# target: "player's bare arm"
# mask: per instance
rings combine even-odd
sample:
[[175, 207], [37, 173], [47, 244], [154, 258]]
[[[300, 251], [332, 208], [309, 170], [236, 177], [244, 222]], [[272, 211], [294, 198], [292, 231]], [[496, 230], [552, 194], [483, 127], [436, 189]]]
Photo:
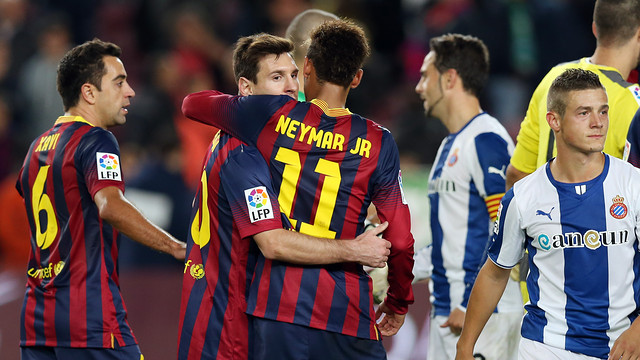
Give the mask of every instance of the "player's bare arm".
[[503, 293], [509, 279], [510, 269], [505, 269], [498, 266], [489, 259], [488, 259], [480, 271], [473, 288], [471, 292], [463, 327], [460, 337], [457, 343], [456, 360], [468, 359], [469, 360], [474, 359], [473, 354], [473, 350], [476, 342], [481, 332], [492, 313], [496, 307]]
[[282, 229], [270, 230], [254, 235], [254, 239], [265, 257], [270, 259], [305, 265], [316, 264], [328, 264], [344, 262], [357, 262], [363, 265], [374, 267], [384, 267], [390, 253], [391, 243], [383, 238], [378, 237], [387, 227], [389, 223], [385, 223], [363, 233], [355, 239], [349, 240], [342, 240], [318, 238], [295, 232]]
[[98, 191], [94, 196], [94, 201], [98, 208], [100, 217], [108, 222], [119, 231], [130, 238], [144, 245], [154, 249], [171, 255], [179, 260], [184, 260], [186, 253], [186, 244], [178, 240], [162, 229], [152, 223], [136, 208], [125, 197], [121, 190], [113, 186], [109, 186]]
[[506, 172], [505, 191], [506, 191], [513, 187], [514, 184], [521, 179], [528, 175], [529, 175], [529, 173], [523, 172], [517, 169], [511, 164], [510, 163], [507, 167]]

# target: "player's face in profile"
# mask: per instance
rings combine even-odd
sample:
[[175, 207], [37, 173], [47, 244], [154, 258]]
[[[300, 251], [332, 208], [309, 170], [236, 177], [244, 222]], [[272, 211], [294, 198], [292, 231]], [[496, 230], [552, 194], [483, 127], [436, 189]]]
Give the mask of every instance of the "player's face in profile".
[[105, 56], [103, 60], [105, 65], [106, 73], [102, 78], [101, 85], [101, 90], [97, 92], [96, 99], [96, 105], [98, 113], [105, 127], [124, 124], [126, 121], [126, 117], [130, 103], [130, 99], [135, 96], [135, 92], [131, 87], [126, 80], [127, 75], [121, 60], [116, 57], [110, 56]]
[[434, 64], [437, 55], [432, 51], [427, 54], [424, 60], [421, 69], [420, 68], [421, 77], [415, 89], [416, 93], [418, 93], [423, 101], [424, 110], [427, 116], [433, 115], [437, 117], [437, 115], [434, 110], [444, 95], [440, 83], [441, 75], [436, 68]]
[[252, 94], [257, 95], [287, 95], [297, 100], [299, 86], [298, 79], [298, 69], [293, 59], [288, 53], [278, 55], [270, 54], [261, 59], [258, 64], [259, 68], [257, 76], [257, 83], [252, 84]]
[[561, 121], [559, 135], [568, 147], [572, 148], [580, 152], [585, 153], [601, 152], [603, 150], [609, 122], [608, 114], [609, 108], [606, 92], [602, 89], [591, 89], [587, 90], [570, 91], [567, 97], [567, 104], [565, 114]]

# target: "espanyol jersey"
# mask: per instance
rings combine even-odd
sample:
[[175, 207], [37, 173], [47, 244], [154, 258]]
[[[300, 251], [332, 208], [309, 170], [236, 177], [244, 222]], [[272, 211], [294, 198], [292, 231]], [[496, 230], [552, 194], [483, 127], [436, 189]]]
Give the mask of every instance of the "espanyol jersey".
[[200, 184], [194, 203], [191, 218], [192, 223], [187, 240], [187, 256], [185, 260], [181, 308], [180, 313], [178, 359], [248, 359], [249, 331], [246, 310], [246, 297], [259, 251], [251, 236], [264, 231], [282, 228], [281, 216], [275, 194], [272, 189], [268, 167], [257, 150], [226, 134], [218, 132], [206, 156]]
[[[413, 237], [410, 232], [410, 213], [402, 193], [398, 151], [390, 132], [375, 123], [343, 109], [329, 109], [326, 103], [317, 99], [306, 103], [298, 102], [286, 96], [255, 95], [247, 97], [230, 96], [214, 91], [206, 91], [189, 95], [183, 103], [183, 112], [190, 118], [219, 127], [251, 145], [257, 146], [269, 166], [281, 210], [289, 219], [293, 228], [302, 233], [319, 237], [350, 239], [363, 232], [367, 210], [371, 201], [375, 204], [381, 220], [390, 222], [383, 236], [393, 244], [388, 262], [390, 287], [385, 303], [396, 313], [406, 313], [413, 296], [411, 285], [413, 261]], [[248, 298], [248, 313], [255, 316], [341, 333], [346, 335], [372, 339], [378, 338], [373, 307], [371, 279], [359, 264], [349, 263], [320, 266], [301, 266], [268, 260], [260, 257]]]
[[606, 358], [615, 340], [627, 329], [637, 316], [640, 297], [640, 254], [638, 250], [640, 211], [640, 175], [634, 167], [616, 158], [606, 155], [604, 169], [598, 177], [584, 183], [562, 183], [555, 180], [547, 164], [517, 183], [503, 198], [489, 254], [492, 261], [501, 267], [510, 268], [516, 265], [527, 249], [530, 271], [526, 281], [531, 300], [525, 307], [528, 311], [522, 323], [522, 336], [555, 347], [599, 358]]
[[15, 187], [24, 199], [30, 227], [31, 251], [27, 271], [27, 285], [20, 320], [21, 346], [47, 346], [107, 348], [137, 344], [127, 321], [127, 313], [119, 288], [117, 261], [119, 234], [111, 225], [101, 219], [93, 197], [99, 190], [109, 186], [114, 186], [124, 191], [118, 145], [112, 133], [99, 127], [95, 127], [78, 116], [61, 116], [52, 128], [34, 140], [26, 157]]
[[[431, 291], [433, 304], [436, 315], [448, 316], [451, 310], [459, 306], [466, 307], [472, 287], [479, 269], [486, 258], [485, 253], [490, 237], [491, 221], [495, 216], [505, 188], [505, 170], [514, 147], [513, 142], [505, 129], [496, 119], [485, 113], [481, 113], [469, 121], [459, 132], [451, 134], [444, 139], [438, 151], [429, 179], [429, 196], [431, 216], [432, 240], [432, 260]], [[521, 311], [522, 305], [520, 293], [517, 283], [510, 281], [503, 297], [498, 306], [498, 311]]]

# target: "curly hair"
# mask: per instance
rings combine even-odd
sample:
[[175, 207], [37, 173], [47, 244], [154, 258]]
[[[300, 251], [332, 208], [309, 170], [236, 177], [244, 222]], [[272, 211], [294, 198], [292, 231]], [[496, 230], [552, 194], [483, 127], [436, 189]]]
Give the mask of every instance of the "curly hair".
[[311, 42], [307, 54], [307, 58], [312, 61], [315, 68], [317, 77], [320, 83], [327, 82], [339, 85], [344, 87], [348, 87], [370, 53], [370, 48], [364, 32], [359, 26], [348, 20], [339, 19], [325, 22], [313, 30], [310, 35]]

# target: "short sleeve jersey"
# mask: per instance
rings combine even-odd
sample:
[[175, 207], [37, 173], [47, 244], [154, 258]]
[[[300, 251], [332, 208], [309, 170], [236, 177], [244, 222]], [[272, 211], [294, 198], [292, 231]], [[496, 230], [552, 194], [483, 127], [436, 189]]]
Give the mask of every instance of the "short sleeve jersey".
[[[388, 263], [390, 287], [386, 304], [398, 313], [405, 313], [413, 298], [411, 287], [413, 259], [413, 237], [410, 232], [410, 214], [402, 193], [398, 151], [391, 134], [379, 125], [344, 109], [330, 109], [324, 101], [298, 102], [286, 96], [257, 95], [246, 97], [234, 97], [214, 91], [206, 91], [187, 96], [182, 109], [188, 117], [217, 126], [251, 145], [255, 145], [268, 163], [280, 207], [295, 230], [312, 236], [349, 239], [363, 232], [368, 206], [373, 201], [382, 221], [389, 220], [384, 236], [393, 243]], [[323, 266], [299, 266], [266, 260], [258, 263], [248, 299], [248, 313], [257, 316], [370, 339], [378, 338], [374, 317], [371, 281], [360, 265], [352, 263]]]
[[[491, 225], [505, 188], [505, 173], [514, 145], [507, 131], [496, 119], [484, 112], [472, 118], [459, 132], [448, 135], [442, 142], [432, 168], [429, 180], [429, 196], [431, 216], [432, 240], [432, 259], [433, 269], [431, 277], [433, 285], [432, 296], [435, 315], [448, 316], [453, 309], [459, 306], [466, 307], [478, 271], [485, 259], [486, 248], [489, 242]], [[522, 302], [519, 289], [516, 284], [510, 284], [498, 306], [498, 311], [522, 311]]]
[[618, 159], [606, 155], [604, 170], [598, 177], [584, 183], [562, 183], [554, 179], [548, 164], [516, 184], [503, 198], [489, 253], [491, 260], [500, 267], [509, 268], [514, 267], [527, 249], [530, 269], [526, 282], [530, 298], [522, 326], [522, 336], [555, 347], [599, 358], [606, 358], [614, 342], [634, 321], [640, 309], [640, 255], [638, 248], [640, 217], [640, 175], [634, 167]]
[[256, 264], [256, 257], [259, 251], [251, 236], [264, 231], [283, 228], [276, 196], [271, 185], [269, 170], [266, 163], [256, 148], [250, 147], [227, 134], [218, 132], [205, 158], [200, 184], [194, 203], [191, 219], [192, 223], [187, 241], [187, 257], [185, 261], [181, 309], [180, 314], [178, 359], [239, 359], [248, 357], [249, 341], [248, 319], [245, 313], [247, 306], [246, 297]]
[[21, 346], [47, 346], [108, 348], [136, 344], [136, 340], [128, 324], [126, 310], [119, 288], [117, 261], [119, 232], [100, 218], [93, 196], [101, 189], [112, 185], [124, 191], [118, 143], [109, 131], [93, 126], [80, 117], [65, 116], [58, 119], [52, 128], [34, 140], [25, 159], [16, 186], [24, 200], [30, 226], [31, 251], [27, 272], [28, 280], [20, 320]]

